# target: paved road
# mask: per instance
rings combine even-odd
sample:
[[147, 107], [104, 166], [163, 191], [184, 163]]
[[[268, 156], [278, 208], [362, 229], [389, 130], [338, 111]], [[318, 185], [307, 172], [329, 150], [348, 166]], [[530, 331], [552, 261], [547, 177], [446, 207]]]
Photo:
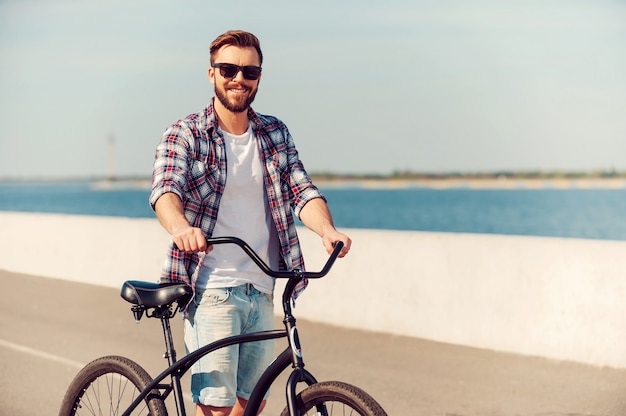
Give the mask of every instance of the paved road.
[[[403, 337], [351, 330], [308, 322], [299, 321], [307, 366], [320, 380], [338, 379], [358, 385], [373, 395], [391, 415], [443, 415], [447, 416], [484, 415], [492, 416], [507, 415], [626, 415], [626, 371], [601, 368], [493, 352]], [[152, 374], [156, 374], [164, 361], [159, 322], [146, 319], [136, 326], [127, 305], [119, 296], [118, 290], [8, 272], [0, 271], [2, 300], [0, 306], [0, 416], [55, 415], [66, 387], [80, 366], [101, 355], [114, 354], [125, 355], [141, 363]], [[265, 414], [278, 414], [281, 408], [282, 386], [275, 389]], [[177, 341], [181, 339], [181, 321], [175, 318], [174, 327]], [[178, 344], [179, 353], [184, 349]]]

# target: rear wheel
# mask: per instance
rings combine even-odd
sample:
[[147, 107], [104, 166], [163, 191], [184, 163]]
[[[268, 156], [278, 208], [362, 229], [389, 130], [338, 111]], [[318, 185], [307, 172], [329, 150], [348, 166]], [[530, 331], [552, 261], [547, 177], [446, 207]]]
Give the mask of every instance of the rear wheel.
[[[135, 362], [127, 358], [116, 356], [110, 356], [97, 359], [85, 366], [76, 376], [68, 388], [63, 400], [59, 416], [67, 416], [99, 415], [114, 416], [123, 414], [134, 400], [152, 380], [149, 374]], [[166, 416], [167, 412], [163, 401], [155, 389], [130, 415]]]
[[[305, 388], [302, 392], [297, 395], [297, 408], [302, 416], [355, 416], [359, 415], [364, 416], [388, 416], [383, 409], [372, 397], [359, 388], [345, 383], [339, 382], [331, 381], [317, 383]], [[286, 407], [281, 414], [281, 416], [289, 416], [289, 411]]]

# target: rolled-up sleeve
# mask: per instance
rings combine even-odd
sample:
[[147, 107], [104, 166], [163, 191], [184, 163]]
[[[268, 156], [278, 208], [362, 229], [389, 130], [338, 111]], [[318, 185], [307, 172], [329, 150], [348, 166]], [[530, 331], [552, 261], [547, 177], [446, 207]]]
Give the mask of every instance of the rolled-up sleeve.
[[313, 183], [305, 169], [300, 159], [291, 135], [287, 129], [286, 133], [287, 153], [289, 170], [290, 192], [292, 196], [291, 201], [291, 206], [296, 216], [300, 218], [300, 212], [305, 205], [312, 199], [321, 198], [326, 201], [325, 197]]
[[293, 206], [294, 212], [299, 219], [300, 213], [302, 209], [307, 203], [313, 199], [320, 198], [326, 201], [325, 197], [318, 188], [313, 185], [312, 182], [307, 182], [310, 184], [305, 187], [300, 187], [295, 195]]
[[183, 200], [183, 190], [185, 187], [188, 168], [188, 155], [189, 147], [185, 135], [192, 134], [186, 129], [178, 124], [170, 127], [166, 130], [156, 150], [152, 176], [152, 188], [149, 200], [150, 204], [153, 210], [159, 197], [166, 193], [171, 192], [176, 194]]

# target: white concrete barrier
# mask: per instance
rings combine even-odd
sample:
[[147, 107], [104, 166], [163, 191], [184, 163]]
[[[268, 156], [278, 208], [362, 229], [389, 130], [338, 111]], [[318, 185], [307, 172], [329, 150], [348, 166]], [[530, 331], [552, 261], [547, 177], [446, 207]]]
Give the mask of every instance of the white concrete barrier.
[[[296, 304], [295, 316], [325, 323], [423, 338], [462, 345], [626, 369], [626, 242], [488, 235], [364, 230], [345, 230], [354, 239], [350, 256], [338, 261], [328, 277], [312, 283]], [[0, 212], [0, 269], [114, 287], [129, 279], [155, 281], [159, 275], [169, 237], [155, 220]], [[327, 256], [318, 237], [306, 229], [299, 229], [309, 271], [320, 269]], [[276, 311], [280, 314], [280, 302], [276, 302]]]

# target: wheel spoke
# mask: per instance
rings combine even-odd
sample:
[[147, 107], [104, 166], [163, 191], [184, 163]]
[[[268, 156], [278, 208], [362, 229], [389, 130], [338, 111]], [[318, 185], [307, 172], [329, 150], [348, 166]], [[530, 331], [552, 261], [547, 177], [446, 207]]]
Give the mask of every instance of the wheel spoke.
[[[68, 389], [63, 401], [60, 414], [64, 416], [118, 416], [125, 412], [152, 379], [140, 366], [127, 358], [112, 356], [98, 359], [89, 364], [79, 372]], [[158, 416], [165, 415], [166, 411], [163, 401], [159, 396], [151, 396], [151, 398], [141, 402], [131, 414], [135, 416], [147, 415]]]
[[[338, 382], [322, 382], [311, 385], [298, 394], [297, 401], [300, 413], [306, 416], [387, 416], [386, 413], [378, 403], [370, 396], [362, 390], [349, 384]], [[287, 408], [282, 411], [282, 416], [288, 416], [289, 412]]]

